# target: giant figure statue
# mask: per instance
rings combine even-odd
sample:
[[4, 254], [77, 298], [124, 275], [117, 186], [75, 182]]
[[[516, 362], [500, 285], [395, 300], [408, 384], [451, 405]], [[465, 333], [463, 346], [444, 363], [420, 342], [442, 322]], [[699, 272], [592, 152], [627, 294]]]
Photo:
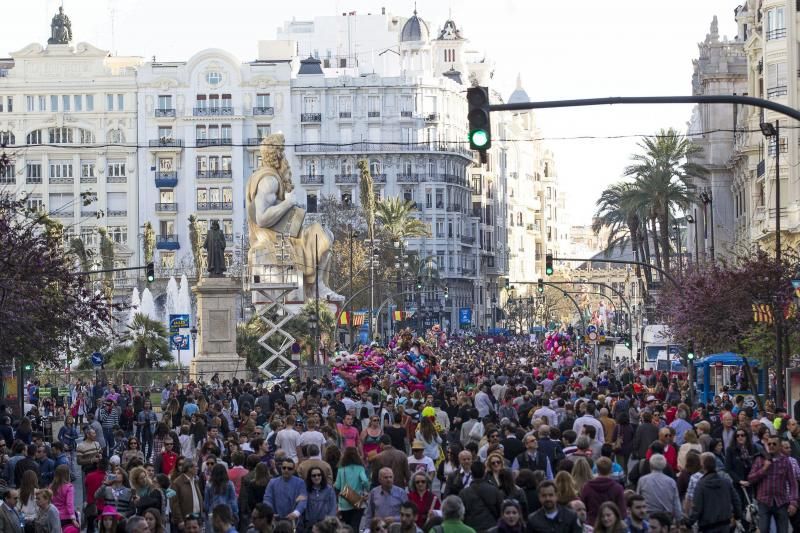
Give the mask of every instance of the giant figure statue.
[[58, 13], [53, 18], [51, 24], [51, 37], [48, 41], [48, 44], [68, 44], [72, 39], [71, 23], [68, 16], [63, 11], [63, 6], [61, 6]]
[[329, 267], [333, 238], [332, 234], [318, 223], [301, 228], [305, 211], [296, 205], [290, 168], [284, 154], [284, 135], [277, 133], [263, 138], [261, 146], [261, 166], [250, 176], [247, 187], [247, 211], [250, 247], [247, 260], [250, 266], [278, 264], [276, 253], [280, 233], [291, 246], [293, 267], [303, 274], [305, 298], [310, 299], [316, 296], [315, 277], [315, 247], [319, 263], [319, 297], [331, 301], [345, 300], [328, 287]]

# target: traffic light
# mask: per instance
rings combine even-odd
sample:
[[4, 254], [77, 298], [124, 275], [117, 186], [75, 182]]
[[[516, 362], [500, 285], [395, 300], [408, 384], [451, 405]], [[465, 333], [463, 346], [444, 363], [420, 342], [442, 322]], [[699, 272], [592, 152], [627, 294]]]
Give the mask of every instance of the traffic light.
[[467, 90], [469, 135], [470, 149], [484, 152], [491, 147], [491, 132], [489, 102], [489, 91], [487, 87], [471, 87]]
[[154, 264], [155, 263], [151, 262], [146, 265], [146, 279], [148, 283], [152, 283], [155, 279]]
[[421, 276], [419, 276], [417, 277], [416, 288], [419, 290], [421, 290], [423, 285], [422, 284], [422, 280]]
[[509, 277], [508, 279], [507, 277], [505, 280], [505, 288], [506, 290], [510, 290], [511, 286]]
[[546, 275], [550, 276], [553, 275], [554, 271], [553, 266], [553, 256], [551, 253], [547, 253], [546, 256], [545, 261], [546, 259], [545, 271]]
[[695, 356], [694, 351], [694, 344], [692, 340], [691, 339], [688, 343], [687, 352], [687, 360], [690, 361], [694, 360]]
[[537, 289], [539, 293], [543, 293], [544, 289], [544, 284], [543, 279], [539, 278], [538, 281]]
[[24, 368], [25, 371], [32, 371], [33, 369], [33, 365], [30, 363], [26, 363], [28, 364], [25, 364], [23, 368]]
[[625, 346], [630, 349], [632, 345], [631, 339], [629, 335], [626, 335], [625, 338]]
[[447, 299], [449, 298], [449, 289], [446, 285], [444, 288], [444, 298]]

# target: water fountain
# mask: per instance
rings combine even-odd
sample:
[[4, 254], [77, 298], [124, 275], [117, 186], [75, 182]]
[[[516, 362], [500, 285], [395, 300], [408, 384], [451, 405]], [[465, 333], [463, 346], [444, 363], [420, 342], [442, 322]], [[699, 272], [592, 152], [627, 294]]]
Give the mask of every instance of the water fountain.
[[132, 289], [131, 301], [131, 305], [126, 323], [127, 326], [131, 326], [133, 322], [135, 315], [139, 312], [141, 303], [139, 292], [137, 286]]
[[155, 321], [159, 321], [160, 319], [156, 312], [154, 299], [151, 292], [150, 292], [149, 288], [145, 288], [142, 293], [141, 298], [141, 303], [139, 307], [138, 313], [146, 315], [149, 318]]
[[180, 285], [177, 292], [176, 307], [176, 312], [182, 314], [191, 314], [191, 299], [189, 282], [187, 276], [183, 274], [180, 281]]

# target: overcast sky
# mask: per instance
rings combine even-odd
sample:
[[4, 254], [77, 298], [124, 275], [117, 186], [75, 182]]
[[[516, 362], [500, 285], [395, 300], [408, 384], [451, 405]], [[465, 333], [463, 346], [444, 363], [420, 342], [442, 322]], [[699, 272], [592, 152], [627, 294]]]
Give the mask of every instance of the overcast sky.
[[[603, 3], [596, 0], [491, 0], [418, 0], [417, 10], [434, 31], [450, 14], [476, 49], [484, 50], [496, 63], [494, 87], [508, 98], [519, 72], [531, 100], [544, 100], [612, 96], [691, 95], [692, 59], [697, 57], [697, 43], [705, 39], [713, 14], [718, 16], [721, 36], [735, 36], [734, 8], [741, 2], [734, 0], [615, 0]], [[292, 18], [303, 20], [318, 15], [339, 15], [345, 11], [378, 13], [383, 6], [390, 13], [409, 17], [414, 7], [413, 0], [297, 0], [292, 2], [267, 0], [64, 0], [65, 11], [71, 18], [75, 42], [85, 41], [122, 55], [155, 56], [160, 60], [185, 60], [198, 51], [210, 47], [226, 49], [244, 61], [255, 60], [258, 40], [276, 38], [276, 28]], [[648, 134], [669, 126], [685, 131], [692, 107], [672, 105], [540, 110], [537, 115], [548, 144], [555, 153], [562, 188], [569, 194], [568, 207], [574, 224], [589, 223], [595, 200], [604, 187], [618, 179], [636, 145], [636, 138], [610, 139], [555, 140], [559, 137], [637, 135]], [[62, 0], [2, 0], [4, 15], [0, 43], [0, 54], [18, 50], [32, 42], [47, 43], [50, 21]]]

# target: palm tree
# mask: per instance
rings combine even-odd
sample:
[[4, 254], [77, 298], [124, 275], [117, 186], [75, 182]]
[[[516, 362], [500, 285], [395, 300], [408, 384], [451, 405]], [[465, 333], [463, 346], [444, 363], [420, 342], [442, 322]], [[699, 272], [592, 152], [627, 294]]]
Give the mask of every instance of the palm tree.
[[171, 353], [165, 326], [159, 321], [153, 320], [144, 314], [136, 314], [130, 326], [125, 339], [130, 342], [129, 349], [120, 366], [132, 366], [136, 368], [155, 368], [159, 363], [172, 361], [173, 357]]
[[402, 241], [407, 238], [414, 237], [427, 237], [431, 235], [428, 226], [413, 215], [414, 207], [413, 203], [399, 197], [390, 197], [377, 203], [375, 215], [377, 219], [380, 223], [382, 232], [386, 235], [388, 241]]
[[635, 179], [635, 201], [641, 206], [651, 206], [649, 217], [654, 233], [660, 244], [656, 251], [656, 259], [661, 261], [663, 268], [669, 272], [670, 267], [669, 260], [671, 248], [670, 241], [670, 216], [675, 209], [685, 209], [691, 202], [691, 195], [696, 187], [696, 182], [704, 180], [709, 172], [701, 165], [690, 161], [703, 150], [690, 142], [687, 138], [671, 128], [667, 130], [660, 130], [656, 135], [643, 138], [639, 145], [643, 152], [632, 156], [633, 163], [625, 169], [624, 174]]
[[[605, 227], [609, 229], [605, 255], [609, 256], [617, 246], [622, 251], [629, 243], [633, 252], [635, 261], [649, 263], [649, 243], [647, 247], [647, 254], [645, 254], [645, 242], [647, 238], [646, 227], [642, 225], [643, 220], [641, 210], [633, 199], [635, 184], [628, 182], [619, 182], [605, 189], [596, 203], [597, 208], [592, 225], [593, 230], [596, 235]], [[637, 278], [641, 279], [641, 267], [636, 264], [636, 272]], [[647, 280], [651, 282], [651, 274], [648, 268], [645, 273]]]

